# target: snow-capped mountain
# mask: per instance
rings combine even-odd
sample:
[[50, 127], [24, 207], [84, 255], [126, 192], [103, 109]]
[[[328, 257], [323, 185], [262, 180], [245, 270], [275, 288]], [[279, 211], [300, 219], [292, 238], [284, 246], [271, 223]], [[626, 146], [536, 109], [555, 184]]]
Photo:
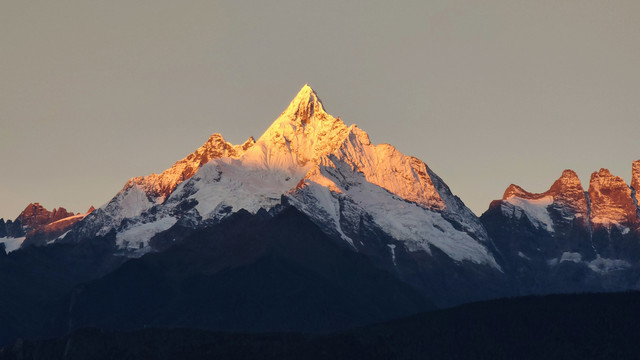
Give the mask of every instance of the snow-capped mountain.
[[[612, 289], [635, 288], [640, 285], [634, 277], [628, 275], [637, 267], [640, 260], [640, 225], [635, 189], [626, 184], [622, 178], [613, 175], [606, 169], [601, 169], [591, 175], [588, 191], [584, 190], [575, 172], [567, 169], [548, 191], [538, 194], [527, 192], [516, 185], [508, 186], [502, 199], [494, 201], [481, 218], [500, 251], [508, 261], [511, 273], [529, 284], [524, 286], [536, 291], [543, 288], [547, 291], [608, 290]], [[632, 165], [632, 184], [638, 186], [638, 160]], [[548, 280], [554, 284], [545, 284]]]
[[161, 174], [131, 179], [112, 200], [82, 221], [64, 241], [82, 241], [97, 236], [113, 235], [120, 254], [136, 257], [154, 250], [153, 239], [168, 233], [171, 241], [180, 239], [170, 229], [176, 227], [192, 229], [215, 224], [243, 208], [253, 214], [264, 211], [274, 214], [289, 206], [298, 208], [337, 241], [376, 260], [380, 267], [386, 268], [415, 283], [429, 283], [428, 287], [435, 286], [425, 273], [434, 272], [423, 267], [424, 258], [432, 259], [429, 268], [440, 262], [439, 270], [457, 266], [462, 269], [459, 278], [472, 282], [468, 276], [480, 273], [500, 277], [502, 272], [491, 241], [479, 220], [429, 167], [417, 158], [404, 155], [389, 144], [373, 145], [366, 133], [355, 125], [348, 126], [340, 119], [329, 115], [315, 92], [306, 84], [285, 110], [255, 142], [252, 137], [242, 145], [231, 145], [215, 133], [202, 147]]
[[235, 146], [216, 133], [191, 154], [159, 174], [133, 178], [105, 205], [82, 214], [71, 214], [62, 208], [50, 211], [31, 203], [15, 221], [0, 222], [0, 318], [0, 342], [24, 336], [62, 334], [84, 327], [129, 330], [151, 326], [192, 327], [223, 331], [326, 331], [384, 321], [433, 308], [514, 295], [640, 289], [640, 194], [640, 160], [633, 162], [631, 187], [605, 169], [593, 174], [586, 192], [574, 171], [568, 170], [544, 193], [531, 193], [514, 184], [507, 188], [501, 200], [494, 201], [479, 220], [424, 161], [403, 154], [390, 144], [373, 144], [367, 132], [327, 113], [316, 93], [307, 84], [260, 137]]
[[43, 245], [49, 242], [53, 242], [57, 238], [65, 233], [81, 220], [94, 210], [93, 206], [85, 213], [74, 214], [61, 207], [49, 211], [45, 207], [38, 203], [31, 203], [13, 220], [4, 221], [4, 219], [0, 219], [0, 241], [5, 247], [5, 251], [9, 252], [14, 251], [24, 245]]
[[[296, 189], [286, 194], [292, 204], [307, 214], [329, 231], [335, 231], [350, 244], [357, 248], [366, 247], [365, 240], [355, 241], [361, 231], [363, 217], [367, 218], [396, 240], [400, 240], [409, 251], [424, 251], [430, 253], [432, 245], [457, 261], [469, 261], [499, 268], [489, 249], [490, 241], [477, 219], [437, 176], [421, 160], [403, 155], [389, 144], [373, 145], [366, 133], [355, 126], [351, 126], [343, 143], [331, 154], [325, 157], [307, 173]], [[395, 244], [388, 244], [393, 256]]]
[[[597, 228], [616, 229], [625, 234], [636, 230], [640, 224], [637, 214], [637, 202], [634, 188], [627, 185], [622, 178], [611, 174], [608, 169], [601, 169], [591, 175], [588, 191], [585, 192], [576, 174], [571, 170], [565, 170], [562, 175], [552, 186], [548, 191], [538, 194], [528, 192], [516, 185], [510, 185], [505, 192], [502, 200], [492, 203], [491, 208], [499, 207], [504, 216], [519, 218], [525, 216], [535, 227], [554, 233], [562, 229], [563, 222], [574, 220], [588, 228]], [[638, 187], [638, 173], [640, 161], [634, 161], [633, 166], [633, 181]], [[559, 212], [561, 216], [556, 216], [552, 219], [553, 212]]]
[[161, 205], [180, 183], [190, 178], [205, 164], [213, 159], [224, 157], [233, 158], [239, 157], [254, 144], [254, 138], [249, 138], [243, 145], [233, 145], [225, 141], [221, 134], [213, 134], [201, 147], [160, 174], [153, 174], [143, 177], [138, 177], [130, 179], [116, 196], [105, 205], [97, 209], [95, 213], [84, 222], [77, 232], [82, 239], [93, 236], [101, 236], [120, 226], [123, 220], [135, 218], [139, 216], [156, 205]]
[[[565, 170], [559, 179], [555, 181], [549, 190], [541, 194], [530, 193], [518, 186], [513, 184], [506, 189], [501, 202], [492, 204], [492, 207], [499, 207], [504, 215], [518, 219], [524, 216], [535, 226], [551, 233], [561, 230], [565, 223], [576, 221], [587, 227], [589, 216], [589, 206], [588, 201], [577, 174], [571, 170]], [[559, 216], [555, 216], [555, 222], [552, 218], [553, 212], [557, 212]]]

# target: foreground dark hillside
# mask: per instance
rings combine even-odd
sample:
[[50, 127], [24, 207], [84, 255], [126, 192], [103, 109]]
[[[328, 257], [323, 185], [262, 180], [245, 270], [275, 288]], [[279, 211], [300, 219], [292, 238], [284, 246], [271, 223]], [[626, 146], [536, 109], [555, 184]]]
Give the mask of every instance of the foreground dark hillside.
[[69, 307], [69, 296], [78, 285], [96, 279], [117, 268], [128, 259], [113, 255], [113, 239], [96, 237], [95, 241], [72, 245], [59, 245], [43, 247], [31, 247], [6, 255], [0, 247], [0, 346], [19, 337], [58, 336], [66, 332], [68, 322], [66, 317]]
[[151, 329], [129, 332], [111, 332], [93, 329], [83, 329], [63, 338], [39, 341], [20, 341], [0, 352], [0, 359], [177, 359], [453, 359], [637, 359], [640, 354], [637, 341], [640, 337], [640, 293], [630, 293], [559, 295], [498, 300], [464, 305], [456, 308], [426, 313], [395, 321], [330, 335], [262, 335], [218, 333], [186, 329]]
[[293, 208], [288, 208], [273, 218], [264, 212], [254, 216], [243, 210], [234, 214], [220, 224], [193, 232], [183, 242], [164, 251], [129, 260], [112, 254], [115, 239], [99, 238], [76, 244], [57, 244], [45, 247], [32, 247], [0, 257], [0, 346], [12, 343], [19, 338], [30, 339], [61, 336], [81, 328], [98, 328], [108, 330], [132, 330], [148, 328], [190, 328], [235, 332], [331, 332], [403, 317], [434, 309], [434, 305], [417, 291], [388, 272], [377, 268], [366, 257], [334, 242], [303, 214]]
[[385, 271], [378, 269], [364, 256], [334, 242], [303, 214], [293, 208], [288, 208], [276, 216], [252, 215], [245, 211], [235, 213], [218, 226], [194, 232], [184, 242], [161, 253], [156, 253], [132, 260], [101, 278], [78, 287], [74, 293], [68, 309], [69, 330], [87, 327], [116, 330], [129, 330], [153, 327], [174, 327], [243, 332], [329, 332], [394, 319], [434, 309], [433, 305], [415, 290]]

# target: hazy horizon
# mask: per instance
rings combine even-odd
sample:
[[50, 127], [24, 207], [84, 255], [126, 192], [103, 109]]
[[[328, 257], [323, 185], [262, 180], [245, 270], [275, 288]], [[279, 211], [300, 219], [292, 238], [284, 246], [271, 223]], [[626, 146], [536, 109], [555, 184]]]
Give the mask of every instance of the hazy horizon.
[[260, 2], [156, 1], [94, 3], [33, 1], [0, 4], [0, 64], [0, 159], [4, 167], [0, 181], [0, 218], [14, 219], [31, 201], [76, 212], [108, 202], [131, 177], [159, 173], [201, 146], [212, 133], [221, 133], [228, 142], [242, 143], [250, 136], [259, 137], [306, 82], [310, 84], [322, 100], [327, 112], [367, 131], [374, 143], [387, 143], [426, 162], [478, 216], [513, 183], [531, 192], [545, 192], [567, 167], [577, 172], [586, 191], [591, 173], [606, 168], [629, 183], [632, 161], [640, 158], [636, 137], [640, 128], [640, 3], [634, 1], [574, 2], [434, 1], [402, 4], [286, 1], [271, 5]]

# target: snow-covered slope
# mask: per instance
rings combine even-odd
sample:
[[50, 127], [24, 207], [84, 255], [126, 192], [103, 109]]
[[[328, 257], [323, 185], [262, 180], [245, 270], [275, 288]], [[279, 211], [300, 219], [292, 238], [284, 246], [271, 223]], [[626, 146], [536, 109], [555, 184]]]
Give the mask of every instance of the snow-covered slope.
[[500, 269], [492, 253], [492, 244], [479, 220], [422, 161], [403, 154], [388, 144], [373, 145], [365, 132], [354, 125], [350, 126], [325, 112], [323, 104], [309, 86], [305, 85], [282, 113], [255, 143], [251, 140], [241, 146], [228, 145], [219, 135], [214, 135], [203, 147], [162, 174], [132, 179], [115, 198], [84, 221], [75, 232], [85, 238], [116, 230], [116, 245], [134, 256], [150, 251], [150, 238], [176, 224], [194, 227], [216, 222], [241, 209], [254, 213], [260, 210], [276, 211], [282, 206], [292, 205], [303, 211], [327, 232], [344, 241], [356, 250], [362, 250], [365, 245], [355, 233], [363, 231], [381, 231], [391, 239], [386, 250], [430, 253], [436, 247], [454, 262], [467, 262]]
[[283, 113], [279, 116], [251, 148], [238, 158], [226, 157], [214, 159], [207, 164], [191, 179], [180, 186], [168, 199], [168, 204], [176, 204], [187, 199], [197, 201], [196, 210], [202, 219], [218, 219], [243, 208], [255, 214], [260, 208], [269, 209], [281, 203], [281, 196], [294, 187], [304, 176], [311, 167], [318, 163], [321, 157], [334, 151], [348, 134], [348, 127], [339, 119], [334, 118], [325, 112], [322, 104], [313, 90], [306, 84]]
[[119, 193], [106, 204], [98, 209], [82, 223], [75, 233], [78, 238], [88, 238], [94, 236], [102, 236], [115, 229], [119, 228], [125, 219], [134, 219], [153, 207], [163, 203], [179, 184], [195, 175], [201, 167], [212, 159], [224, 157], [231, 158], [236, 158], [240, 156], [256, 142], [251, 136], [243, 145], [233, 145], [225, 141], [221, 134], [213, 134], [201, 147], [160, 174], [153, 174], [143, 177], [138, 177], [130, 179]]
[[[500, 268], [487, 247], [490, 242], [483, 228], [478, 221], [459, 200], [452, 195], [444, 183], [432, 173], [424, 163], [417, 159], [403, 155], [388, 144], [373, 145], [365, 132], [355, 126], [350, 126], [349, 133], [340, 147], [331, 154], [322, 158], [320, 164], [311, 169], [297, 187], [288, 194], [290, 202], [326, 228], [333, 230], [356, 248], [367, 245], [356, 242], [349, 236], [359, 230], [361, 217], [367, 216], [394, 239], [399, 240], [410, 251], [424, 251], [429, 253], [434, 246], [456, 261], [468, 261]], [[394, 250], [394, 244], [389, 248]]]
[[137, 177], [129, 180], [123, 189], [125, 189], [135, 186], [139, 187], [149, 197], [154, 198], [155, 202], [160, 203], [183, 181], [192, 177], [199, 169], [203, 165], [213, 159], [225, 157], [236, 158], [240, 156], [256, 142], [251, 136], [246, 142], [241, 145], [233, 145], [225, 141], [221, 134], [216, 133], [210, 136], [204, 145], [185, 158], [177, 162], [170, 168], [164, 171], [160, 174], [152, 174], [145, 177]]
[[0, 237], [0, 244], [4, 244], [4, 251], [7, 253], [12, 252], [20, 248], [25, 239], [25, 237], [20, 237], [16, 238], [12, 237]]

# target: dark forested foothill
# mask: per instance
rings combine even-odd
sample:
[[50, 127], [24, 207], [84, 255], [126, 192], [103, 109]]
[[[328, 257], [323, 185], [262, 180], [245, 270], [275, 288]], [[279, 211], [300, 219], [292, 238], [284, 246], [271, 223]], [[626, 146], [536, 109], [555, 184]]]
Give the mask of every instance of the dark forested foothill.
[[69, 335], [55, 339], [18, 341], [0, 351], [0, 359], [48, 360], [59, 359], [194, 359], [373, 359], [471, 359], [475, 360], [540, 359], [638, 359], [637, 340], [640, 334], [640, 293], [630, 293], [565, 295], [508, 299], [469, 304], [452, 309], [430, 312], [386, 323], [382, 323], [344, 332], [320, 335], [219, 333], [188, 329], [150, 329], [127, 332], [90, 329], [80, 329]]

